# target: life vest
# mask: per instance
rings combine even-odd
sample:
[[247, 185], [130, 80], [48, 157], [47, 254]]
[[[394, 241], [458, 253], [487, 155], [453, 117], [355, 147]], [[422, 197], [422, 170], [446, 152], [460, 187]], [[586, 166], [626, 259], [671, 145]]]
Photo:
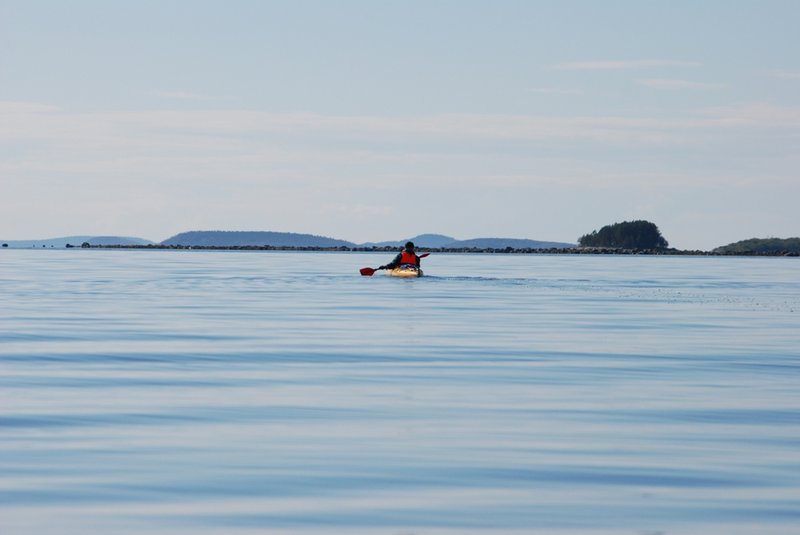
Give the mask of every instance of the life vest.
[[415, 253], [409, 252], [404, 250], [401, 254], [401, 258], [400, 263], [401, 265], [406, 264], [414, 265], [414, 266], [418, 265], [418, 259]]

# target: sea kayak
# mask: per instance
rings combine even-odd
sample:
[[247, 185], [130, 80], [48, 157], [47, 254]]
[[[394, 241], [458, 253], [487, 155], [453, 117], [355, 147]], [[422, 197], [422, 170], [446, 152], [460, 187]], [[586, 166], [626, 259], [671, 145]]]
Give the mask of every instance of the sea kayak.
[[419, 268], [415, 266], [411, 265], [402, 265], [398, 267], [387, 271], [388, 276], [408, 278], [411, 277], [419, 277], [423, 276], [423, 271]]

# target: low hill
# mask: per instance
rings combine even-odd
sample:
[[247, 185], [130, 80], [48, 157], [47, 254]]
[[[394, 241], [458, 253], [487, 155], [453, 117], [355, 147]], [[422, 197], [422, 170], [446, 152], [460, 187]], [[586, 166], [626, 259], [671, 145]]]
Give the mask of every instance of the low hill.
[[767, 238], [763, 239], [755, 238], [744, 240], [713, 249], [713, 253], [722, 254], [769, 254], [792, 253], [800, 253], [800, 237], [794, 237], [785, 239], [775, 238]]
[[350, 247], [356, 245], [351, 242], [316, 235], [263, 231], [189, 231], [174, 236], [162, 242], [161, 245], [176, 246], [223, 247], [262, 246], [285, 247], [318, 247], [322, 248], [335, 247]]
[[455, 238], [449, 236], [438, 234], [422, 234], [410, 238], [394, 241], [387, 241], [374, 243], [372, 242], [359, 245], [363, 247], [403, 247], [406, 242], [411, 241], [419, 248], [438, 248], [445, 247], [450, 243], [454, 242]]
[[576, 245], [568, 243], [509, 238], [480, 238], [464, 240], [459, 240], [445, 235], [435, 234], [423, 234], [404, 240], [362, 244], [360, 246], [393, 247], [401, 247], [408, 241], [412, 241], [419, 248], [467, 249], [471, 248], [484, 249], [503, 249], [507, 248], [520, 249], [572, 248]]

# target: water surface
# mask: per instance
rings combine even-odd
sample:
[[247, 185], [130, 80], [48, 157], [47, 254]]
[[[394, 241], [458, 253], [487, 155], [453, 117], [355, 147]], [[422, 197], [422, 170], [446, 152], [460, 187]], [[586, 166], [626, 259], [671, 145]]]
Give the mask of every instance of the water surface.
[[80, 250], [48, 251], [5, 250], [0, 253], [0, 527], [3, 534], [373, 533], [380, 534], [502, 533], [581, 534], [796, 534], [800, 525], [800, 263], [784, 258], [432, 255], [424, 261], [427, 278], [359, 277], [358, 268], [384, 264], [392, 254]]

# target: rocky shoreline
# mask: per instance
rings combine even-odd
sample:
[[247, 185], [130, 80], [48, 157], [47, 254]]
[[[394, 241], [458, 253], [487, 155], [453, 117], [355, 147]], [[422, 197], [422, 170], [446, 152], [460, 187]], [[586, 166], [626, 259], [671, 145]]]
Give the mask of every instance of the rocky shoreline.
[[[781, 251], [772, 253], [744, 252], [732, 253], [694, 250], [664, 249], [638, 249], [595, 247], [553, 248], [515, 248], [507, 247], [502, 249], [486, 248], [420, 248], [421, 251], [433, 253], [472, 254], [528, 254], [551, 255], [635, 255], [668, 256], [776, 256], [798, 257], [800, 253], [791, 251]], [[103, 249], [159, 250], [252, 251], [322, 252], [336, 252], [397, 253], [397, 247], [312, 247], [258, 245], [236, 246], [207, 246], [151, 244], [145, 245], [89, 245], [84, 243], [80, 248]]]

